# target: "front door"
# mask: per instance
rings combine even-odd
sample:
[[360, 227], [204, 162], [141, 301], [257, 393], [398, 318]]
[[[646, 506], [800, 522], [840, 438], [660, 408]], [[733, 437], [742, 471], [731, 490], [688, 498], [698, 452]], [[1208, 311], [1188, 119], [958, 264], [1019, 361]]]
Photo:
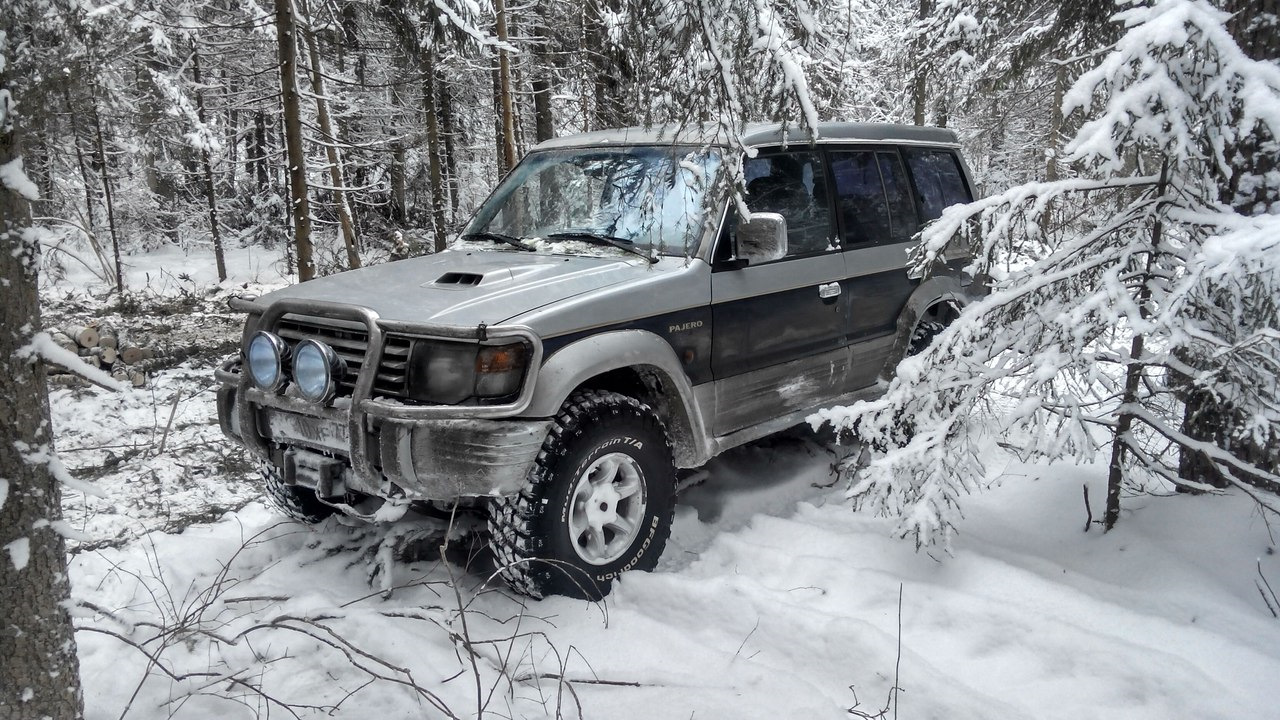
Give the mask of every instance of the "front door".
[[822, 154], [816, 151], [763, 151], [745, 164], [748, 208], [755, 212], [777, 212], [788, 221], [788, 253], [781, 260], [735, 269], [717, 269], [712, 275], [712, 309], [713, 321], [712, 372], [715, 379], [716, 409], [715, 434], [722, 435], [814, 405], [839, 394], [846, 380], [850, 358], [847, 343], [850, 304], [840, 282], [846, 278], [845, 262], [834, 227]]

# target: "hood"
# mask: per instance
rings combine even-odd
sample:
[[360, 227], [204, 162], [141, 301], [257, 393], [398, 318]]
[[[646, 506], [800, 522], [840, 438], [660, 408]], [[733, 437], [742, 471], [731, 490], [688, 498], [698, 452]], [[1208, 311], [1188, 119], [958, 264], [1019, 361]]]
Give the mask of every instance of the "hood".
[[299, 283], [263, 296], [258, 302], [265, 304], [284, 298], [329, 301], [366, 307], [387, 320], [460, 326], [496, 325], [550, 303], [606, 287], [644, 273], [647, 264], [640, 259], [545, 255], [521, 252], [453, 250], [437, 254], [377, 265]]

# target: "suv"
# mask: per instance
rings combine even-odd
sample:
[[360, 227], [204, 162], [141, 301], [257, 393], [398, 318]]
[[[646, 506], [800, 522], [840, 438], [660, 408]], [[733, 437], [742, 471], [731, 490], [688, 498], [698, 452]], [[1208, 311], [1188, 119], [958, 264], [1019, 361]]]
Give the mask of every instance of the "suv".
[[[525, 594], [601, 598], [621, 572], [653, 569], [669, 535], [680, 477], [730, 448], [797, 424], [817, 408], [877, 395], [903, 355], [926, 343], [981, 286], [959, 272], [965, 258], [952, 255], [925, 281], [905, 267], [913, 236], [948, 205], [971, 201], [971, 183], [953, 132], [936, 128], [835, 123], [819, 125], [815, 143], [788, 143], [784, 126], [750, 127], [741, 146], [638, 129], [595, 132], [543, 142], [503, 179], [449, 251], [336, 274], [234, 304], [247, 313], [241, 353], [218, 371], [221, 428], [263, 462], [266, 491], [293, 518], [314, 523], [335, 512], [377, 521], [395, 520], [408, 508], [469, 507], [487, 511], [493, 549], [506, 582]], [[742, 177], [734, 179], [727, 158], [746, 147]]]

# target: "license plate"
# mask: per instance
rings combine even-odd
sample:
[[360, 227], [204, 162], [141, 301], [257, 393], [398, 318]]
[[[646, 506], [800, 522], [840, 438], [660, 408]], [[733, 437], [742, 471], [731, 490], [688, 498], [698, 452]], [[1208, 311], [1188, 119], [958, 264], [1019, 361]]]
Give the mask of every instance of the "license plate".
[[346, 424], [324, 418], [267, 411], [266, 415], [268, 434], [273, 441], [284, 443], [295, 443], [342, 452], [350, 452]]

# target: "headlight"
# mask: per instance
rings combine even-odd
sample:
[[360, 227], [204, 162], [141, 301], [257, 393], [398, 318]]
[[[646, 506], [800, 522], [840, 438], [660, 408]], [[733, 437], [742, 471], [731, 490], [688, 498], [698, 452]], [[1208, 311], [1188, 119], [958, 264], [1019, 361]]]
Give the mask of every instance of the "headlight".
[[310, 339], [299, 341], [293, 353], [293, 379], [301, 395], [309, 401], [322, 404], [328, 403], [336, 394], [339, 382], [346, 374], [346, 364], [330, 346]]
[[472, 398], [485, 399], [506, 397], [518, 392], [524, 378], [530, 354], [528, 345], [522, 342], [500, 345], [478, 345], [459, 342], [422, 340], [414, 343], [408, 377], [409, 396], [416, 400], [436, 404], [457, 404]]
[[289, 353], [288, 347], [279, 336], [263, 331], [255, 332], [249, 343], [247, 353], [248, 367], [251, 379], [261, 389], [268, 392], [278, 392], [284, 385], [286, 381], [283, 370], [284, 364]]
[[520, 388], [528, 361], [528, 347], [523, 342], [505, 345], [480, 347], [475, 364], [476, 374], [475, 395], [484, 398], [501, 397], [515, 394]]

